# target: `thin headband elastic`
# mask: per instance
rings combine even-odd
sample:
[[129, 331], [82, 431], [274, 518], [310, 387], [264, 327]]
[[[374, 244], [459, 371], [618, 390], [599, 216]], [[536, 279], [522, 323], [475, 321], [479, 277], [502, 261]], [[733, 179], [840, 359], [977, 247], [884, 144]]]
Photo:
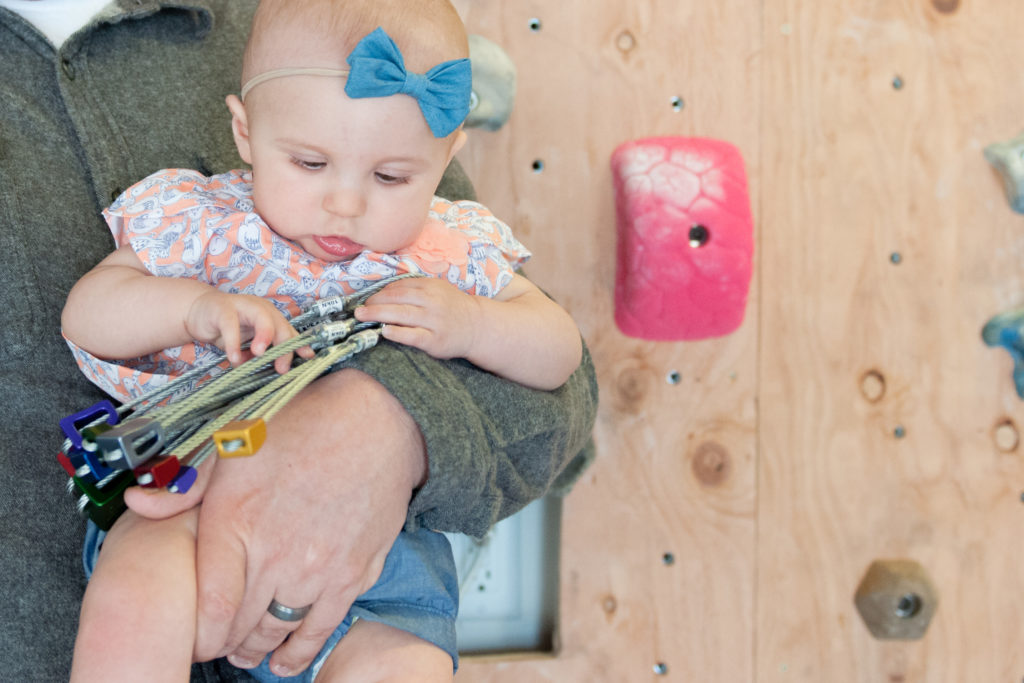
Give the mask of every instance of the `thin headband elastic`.
[[350, 70], [309, 67], [282, 68], [261, 73], [246, 82], [241, 91], [242, 100], [256, 86], [271, 79], [295, 75], [310, 75], [346, 77], [345, 93], [351, 98], [383, 97], [401, 93], [415, 98], [434, 136], [439, 138], [445, 137], [458, 128], [468, 114], [472, 88], [471, 60], [465, 58], [443, 62], [422, 74], [407, 71], [399, 48], [382, 28], [378, 28], [361, 39], [347, 59]]
[[242, 86], [240, 96], [243, 102], [248, 92], [256, 86], [273, 79], [283, 77], [297, 75], [307, 75], [324, 76], [343, 77], [348, 75], [349, 70], [345, 69], [340, 69], [309, 67], [297, 67], [295, 68], [284, 68], [272, 70], [259, 74], [248, 81]]

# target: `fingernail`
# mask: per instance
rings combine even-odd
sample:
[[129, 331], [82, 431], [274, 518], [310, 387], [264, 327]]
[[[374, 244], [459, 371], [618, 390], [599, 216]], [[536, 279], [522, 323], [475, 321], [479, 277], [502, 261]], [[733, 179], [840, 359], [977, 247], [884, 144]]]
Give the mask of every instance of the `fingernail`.
[[239, 668], [246, 669], [250, 669], [256, 667], [257, 663], [247, 658], [236, 655], [228, 655], [227, 658], [231, 664]]
[[290, 668], [288, 666], [281, 664], [276, 664], [271, 667], [274, 674], [281, 677], [286, 677], [291, 676], [292, 673]]

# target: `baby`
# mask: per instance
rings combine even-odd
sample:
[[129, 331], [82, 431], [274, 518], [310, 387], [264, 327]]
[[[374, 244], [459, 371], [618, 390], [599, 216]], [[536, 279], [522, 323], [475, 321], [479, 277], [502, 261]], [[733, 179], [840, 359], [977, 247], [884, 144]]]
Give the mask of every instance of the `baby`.
[[[441, 358], [463, 358], [491, 372], [544, 391], [560, 387], [579, 364], [582, 350], [578, 329], [569, 315], [514, 270], [530, 256], [505, 225], [476, 202], [449, 202], [432, 195], [447, 165], [466, 140], [461, 124], [468, 111], [471, 80], [465, 29], [448, 0], [263, 0], [257, 12], [244, 60], [241, 97], [226, 98], [239, 155], [253, 168], [209, 177], [177, 168], [156, 173], [126, 191], [105, 213], [119, 248], [83, 277], [71, 291], [62, 317], [63, 331], [85, 372], [108, 392], [123, 400], [142, 392], [156, 374], [177, 374], [219, 346], [233, 365], [297, 334], [287, 321], [317, 298], [357, 291], [374, 281], [405, 272], [427, 275], [391, 283], [355, 312], [357, 319], [384, 323], [383, 337]], [[104, 537], [92, 529], [86, 555], [95, 566], [83, 603], [71, 680], [185, 681], [191, 664], [196, 618], [195, 541], [198, 507], [166, 520], [149, 520], [127, 511]], [[374, 586], [362, 595], [300, 680], [452, 680], [457, 657], [454, 630], [458, 591], [450, 547], [442, 534], [423, 530], [400, 533]], [[300, 586], [277, 586], [261, 625], [269, 630], [302, 618], [316, 603]], [[270, 670], [269, 658], [250, 672], [262, 681], [300, 673]], [[277, 370], [286, 370], [291, 358], [278, 359]], [[356, 632], [369, 634], [348, 648]]]

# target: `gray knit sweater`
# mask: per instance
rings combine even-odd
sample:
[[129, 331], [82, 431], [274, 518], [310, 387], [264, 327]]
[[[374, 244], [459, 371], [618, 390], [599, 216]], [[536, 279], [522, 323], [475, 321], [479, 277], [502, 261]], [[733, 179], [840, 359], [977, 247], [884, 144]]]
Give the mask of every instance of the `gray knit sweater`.
[[[0, 291], [3, 314], [0, 349], [0, 583], [0, 681], [66, 681], [83, 583], [80, 555], [83, 524], [63, 490], [66, 478], [54, 457], [60, 441], [58, 419], [100, 398], [77, 370], [59, 334], [59, 314], [71, 285], [114, 247], [99, 212], [128, 185], [163, 167], [189, 167], [208, 173], [239, 167], [223, 96], [237, 90], [240, 59], [254, 4], [251, 0], [119, 0], [56, 51], [43, 36], [13, 13], [0, 8]], [[568, 385], [555, 392], [538, 392], [498, 379], [462, 361], [439, 362], [413, 349], [383, 343], [352, 364], [375, 377], [395, 395], [420, 425], [427, 444], [430, 478], [411, 503], [407, 527], [425, 526], [480, 535], [493, 523], [553, 488], [563, 488], [583, 468], [591, 450], [586, 447], [595, 415], [597, 390], [589, 355]], [[449, 173], [438, 193], [453, 198], [471, 196], [472, 190], [459, 168]], [[234, 680], [242, 675], [221, 663], [195, 668], [194, 680]]]

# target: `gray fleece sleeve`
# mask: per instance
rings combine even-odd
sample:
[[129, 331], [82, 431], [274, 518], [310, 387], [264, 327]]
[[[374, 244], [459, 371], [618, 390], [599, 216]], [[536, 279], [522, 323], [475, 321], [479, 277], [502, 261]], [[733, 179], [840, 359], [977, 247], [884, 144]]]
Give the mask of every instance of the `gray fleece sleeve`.
[[563, 387], [551, 392], [538, 391], [492, 375], [463, 360], [439, 361], [415, 349], [386, 342], [354, 358], [350, 365], [374, 377], [395, 396], [418, 424], [425, 440], [429, 464], [429, 481], [412, 497], [406, 527], [409, 531], [420, 526], [442, 531], [457, 531], [481, 538], [493, 523], [510, 515], [550, 490], [565, 490], [591, 459], [593, 452], [590, 436], [596, 414], [597, 386], [593, 365], [587, 348], [580, 367]]

